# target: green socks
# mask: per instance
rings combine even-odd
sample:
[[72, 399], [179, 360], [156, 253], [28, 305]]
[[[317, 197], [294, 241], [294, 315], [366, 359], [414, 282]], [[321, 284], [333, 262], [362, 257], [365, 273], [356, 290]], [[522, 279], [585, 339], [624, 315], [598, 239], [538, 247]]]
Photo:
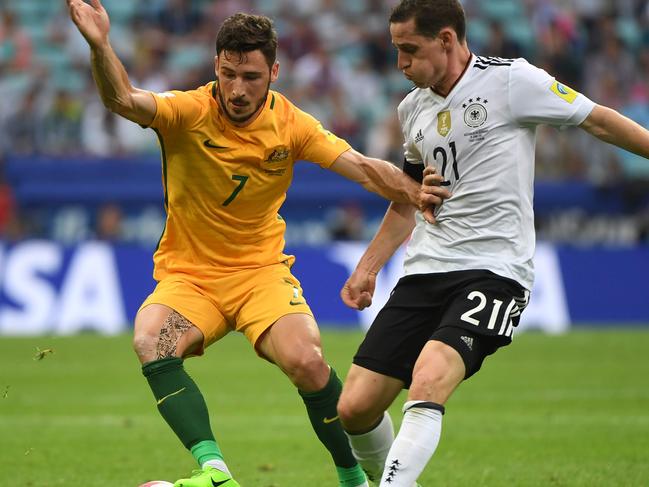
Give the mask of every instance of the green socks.
[[353, 487], [368, 486], [365, 475], [359, 465], [356, 466], [348, 468], [336, 467], [337, 472], [339, 480], [339, 487]]
[[[200, 391], [183, 367], [183, 360], [179, 358], [166, 358], [143, 364], [142, 370], [154, 394], [160, 413], [187, 449], [189, 449], [200, 466], [209, 461], [223, 462], [223, 455], [212, 434], [207, 406]], [[354, 487], [365, 485], [365, 476], [352, 454], [348, 441], [338, 418], [336, 407], [343, 386], [332, 368], [329, 381], [322, 390], [311, 393], [299, 392], [306, 406], [309, 418], [318, 437], [330, 453], [334, 461], [339, 479], [340, 487]]]
[[201, 467], [207, 462], [211, 460], [224, 460], [222, 453], [217, 443], [212, 440], [204, 440], [191, 447], [191, 453]]
[[355, 487], [361, 485], [365, 482], [365, 476], [352, 454], [349, 443], [339, 420], [336, 406], [342, 389], [342, 384], [332, 367], [328, 383], [322, 390], [310, 393], [299, 391], [306, 407], [311, 424], [318, 437], [330, 453], [336, 466], [341, 487]]
[[214, 459], [223, 460], [223, 456], [212, 434], [207, 407], [202, 394], [195, 383], [184, 369], [182, 359], [173, 357], [148, 362], [142, 366], [142, 371], [152, 389], [160, 413], [187, 449], [191, 450], [192, 454], [201, 466], [206, 461]]

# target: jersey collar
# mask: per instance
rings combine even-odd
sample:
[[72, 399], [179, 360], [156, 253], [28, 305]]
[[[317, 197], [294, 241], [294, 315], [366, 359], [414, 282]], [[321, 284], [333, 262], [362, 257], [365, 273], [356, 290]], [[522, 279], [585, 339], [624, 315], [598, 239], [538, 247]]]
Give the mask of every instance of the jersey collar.
[[454, 83], [446, 96], [443, 95], [437, 92], [434, 88], [430, 87], [429, 89], [430, 93], [440, 100], [444, 100], [450, 97], [464, 78], [470, 65], [474, 62], [475, 56], [470, 52], [470, 56], [462, 72]]

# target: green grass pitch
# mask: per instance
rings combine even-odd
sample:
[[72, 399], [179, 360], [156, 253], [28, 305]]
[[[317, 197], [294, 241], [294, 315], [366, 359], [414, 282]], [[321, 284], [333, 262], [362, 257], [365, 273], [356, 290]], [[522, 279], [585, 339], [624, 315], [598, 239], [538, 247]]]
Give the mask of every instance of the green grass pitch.
[[[530, 333], [518, 336], [513, 345], [489, 358], [479, 374], [461, 386], [447, 406], [440, 446], [419, 481], [426, 487], [577, 486], [649, 486], [649, 329], [580, 330], [556, 337]], [[173, 479], [189, 474], [195, 464], [158, 415], [127, 336], [108, 338], [87, 335], [72, 337], [0, 338], [0, 485], [27, 487], [134, 487], [149, 479]], [[229, 336], [209, 349], [205, 357], [187, 361], [187, 368], [201, 386], [211, 411], [212, 424], [229, 466], [243, 487], [334, 487], [337, 483], [330, 460], [313, 435], [299, 396], [279, 371], [256, 357], [242, 336]], [[325, 331], [323, 335], [326, 356], [343, 376], [361, 337], [360, 332]], [[399, 424], [401, 397], [392, 410], [394, 421]]]

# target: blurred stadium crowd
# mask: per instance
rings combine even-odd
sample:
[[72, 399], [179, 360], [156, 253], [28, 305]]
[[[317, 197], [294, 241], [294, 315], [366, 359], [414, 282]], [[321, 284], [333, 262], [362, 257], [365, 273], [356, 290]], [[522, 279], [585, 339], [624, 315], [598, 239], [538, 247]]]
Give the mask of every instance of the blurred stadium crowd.
[[[396, 116], [396, 105], [411, 86], [396, 69], [396, 53], [390, 43], [386, 17], [395, 0], [103, 0], [112, 20], [112, 42], [137, 87], [160, 92], [169, 89], [191, 89], [213, 79], [214, 34], [223, 19], [240, 10], [272, 16], [279, 35], [280, 80], [274, 87], [358, 149], [376, 157], [401, 161], [401, 135]], [[153, 154], [159, 151], [155, 135], [107, 112], [100, 103], [90, 73], [87, 46], [67, 17], [64, 0], [0, 0], [0, 156], [115, 156]], [[483, 55], [526, 58], [597, 102], [617, 109], [649, 128], [649, 2], [642, 0], [463, 0], [469, 19], [468, 39], [473, 52]], [[578, 130], [539, 129], [537, 176], [538, 181], [583, 181], [605, 190], [624, 192], [634, 227], [649, 227], [646, 207], [641, 203], [649, 185], [649, 161], [598, 143]], [[359, 209], [350, 204], [335, 221], [334, 237], [350, 236], [344, 222], [347, 218], [352, 226], [359, 227]], [[10, 186], [4, 183], [0, 188], [0, 228], [10, 205]], [[634, 239], [647, 239], [647, 229], [636, 231]]]

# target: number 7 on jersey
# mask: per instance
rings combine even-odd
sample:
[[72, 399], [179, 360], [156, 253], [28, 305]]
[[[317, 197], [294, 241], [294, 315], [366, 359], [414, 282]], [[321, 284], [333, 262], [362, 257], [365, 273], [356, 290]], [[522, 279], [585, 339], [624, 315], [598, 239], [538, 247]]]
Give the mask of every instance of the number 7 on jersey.
[[238, 175], [234, 174], [236, 175], [232, 175], [232, 180], [239, 181], [238, 186], [234, 189], [232, 193], [222, 204], [222, 206], [228, 206], [236, 197], [243, 188], [249, 178], [249, 176]]

